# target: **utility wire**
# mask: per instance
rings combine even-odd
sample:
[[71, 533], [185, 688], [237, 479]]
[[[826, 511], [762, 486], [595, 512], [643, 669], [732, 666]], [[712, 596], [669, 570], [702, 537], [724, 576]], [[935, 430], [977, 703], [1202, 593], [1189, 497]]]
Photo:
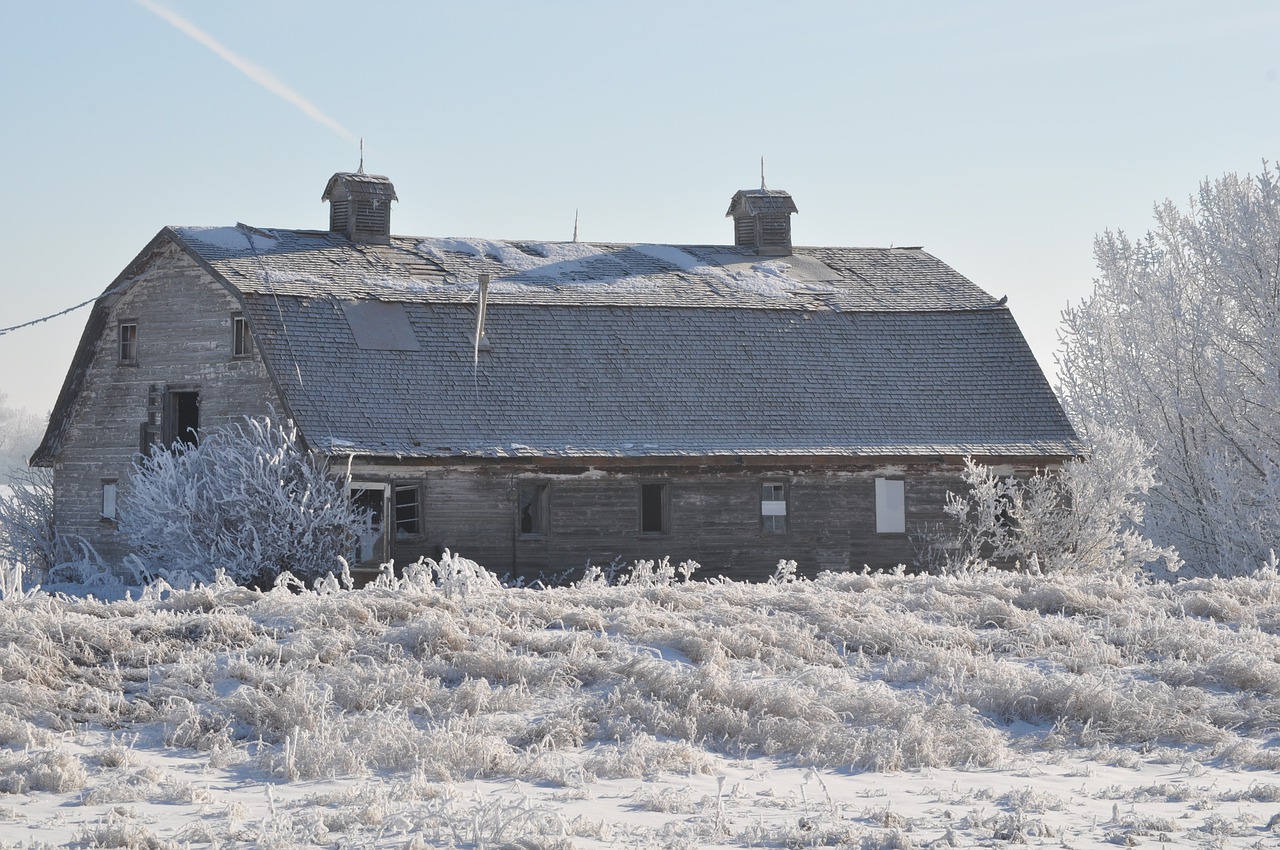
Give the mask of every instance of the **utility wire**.
[[13, 331], [36, 325], [75, 311], [95, 302], [103, 296], [99, 295], [73, 306], [49, 315], [17, 325], [5, 328], [0, 328], [0, 336], [7, 334]]

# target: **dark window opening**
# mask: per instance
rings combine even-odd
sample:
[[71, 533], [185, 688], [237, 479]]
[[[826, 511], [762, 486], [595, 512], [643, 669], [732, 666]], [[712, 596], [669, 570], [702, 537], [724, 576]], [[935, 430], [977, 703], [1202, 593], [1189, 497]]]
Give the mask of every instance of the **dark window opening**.
[[668, 498], [669, 486], [665, 483], [641, 484], [640, 503], [640, 529], [642, 534], [668, 534]]
[[[1014, 514], [1015, 503], [1012, 493], [1008, 489], [998, 494], [994, 519], [999, 526], [1007, 530], [1017, 530], [1019, 524]], [[1011, 478], [1004, 481], [1007, 487], [1012, 488], [1014, 482]]]
[[252, 341], [247, 320], [241, 315], [234, 315], [232, 319], [233, 341], [232, 352], [234, 357], [244, 357], [252, 354]]
[[419, 495], [419, 489], [417, 485], [400, 485], [395, 488], [394, 497], [394, 506], [396, 530], [397, 539], [420, 536], [421, 532], [421, 525]]
[[119, 343], [119, 360], [120, 364], [136, 365], [138, 361], [137, 338], [137, 325], [133, 323], [122, 323], [118, 325]]
[[199, 405], [199, 393], [194, 391], [184, 391], [167, 393], [164, 442], [166, 446], [172, 446], [178, 443], [194, 446], [198, 444], [198, 433], [200, 426]]
[[548, 495], [549, 489], [547, 484], [522, 483], [519, 488], [519, 524], [520, 534], [524, 536], [545, 536], [549, 526]]

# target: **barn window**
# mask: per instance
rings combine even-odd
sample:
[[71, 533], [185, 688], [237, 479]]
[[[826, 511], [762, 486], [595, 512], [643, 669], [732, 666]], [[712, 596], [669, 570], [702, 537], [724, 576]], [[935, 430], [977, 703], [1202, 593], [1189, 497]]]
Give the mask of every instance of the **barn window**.
[[876, 533], [905, 533], [905, 481], [899, 480], [875, 478]]
[[522, 536], [532, 537], [545, 536], [549, 528], [549, 486], [544, 483], [530, 483], [526, 482], [519, 485], [519, 529]]
[[232, 351], [233, 357], [246, 357], [252, 355], [252, 341], [247, 320], [242, 314], [232, 314]]
[[102, 479], [102, 496], [101, 517], [102, 521], [110, 521], [114, 522], [117, 518], [118, 479]]
[[763, 532], [770, 533], [784, 534], [787, 530], [787, 495], [785, 482], [766, 482], [762, 484], [761, 503], [761, 527]]
[[665, 482], [643, 483], [640, 488], [640, 533], [656, 535], [669, 533], [669, 484]]
[[396, 530], [396, 538], [401, 539], [420, 536], [421, 532], [421, 526], [419, 488], [415, 483], [407, 485], [396, 485], [394, 493], [394, 506]]
[[118, 324], [118, 342], [119, 364], [124, 365], [137, 365], [138, 361], [137, 334], [137, 323], [132, 321], [128, 322], [123, 321]]

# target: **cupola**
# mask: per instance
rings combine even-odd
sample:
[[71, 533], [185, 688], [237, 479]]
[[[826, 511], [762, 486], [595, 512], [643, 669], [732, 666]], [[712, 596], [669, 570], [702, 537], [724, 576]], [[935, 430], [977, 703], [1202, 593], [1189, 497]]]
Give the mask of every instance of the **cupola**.
[[330, 231], [344, 235], [352, 241], [362, 243], [388, 244], [390, 239], [390, 206], [392, 201], [398, 200], [392, 183], [387, 177], [365, 173], [362, 169], [354, 173], [336, 173], [330, 178], [321, 199], [330, 203]]
[[783, 255], [791, 253], [792, 245], [790, 215], [799, 211], [788, 191], [766, 189], [762, 182], [761, 189], [739, 190], [733, 197], [726, 215], [734, 218], [735, 246], [755, 249], [756, 253]]

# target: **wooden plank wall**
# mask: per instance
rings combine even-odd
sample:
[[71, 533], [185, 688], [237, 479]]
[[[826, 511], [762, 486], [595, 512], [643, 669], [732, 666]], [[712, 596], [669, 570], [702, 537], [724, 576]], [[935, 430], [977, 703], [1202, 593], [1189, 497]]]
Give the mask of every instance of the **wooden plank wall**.
[[[239, 420], [244, 415], [283, 410], [260, 357], [233, 358], [231, 315], [240, 309], [235, 299], [184, 254], [171, 245], [161, 249], [111, 310], [54, 467], [55, 520], [62, 535], [83, 538], [110, 564], [118, 563], [129, 550], [117, 525], [101, 518], [101, 480], [118, 478], [120, 508], [127, 511], [130, 475], [140, 446], [140, 428], [154, 407], [153, 386], [162, 394], [168, 384], [199, 391], [201, 427]], [[138, 330], [137, 366], [119, 364], [117, 322], [136, 319]]]
[[[447, 547], [499, 573], [531, 579], [572, 570], [577, 575], [585, 565], [670, 557], [673, 565], [689, 558], [703, 565], [699, 575], [761, 581], [771, 575], [780, 559], [794, 559], [803, 575], [825, 570], [891, 569], [914, 560], [911, 532], [946, 519], [942, 511], [947, 491], [961, 491], [960, 459], [928, 462], [879, 463], [850, 461], [840, 466], [709, 467], [591, 468], [549, 471], [497, 460], [484, 464], [414, 468], [365, 464], [356, 474], [362, 478], [420, 485], [423, 534], [393, 540], [393, 556], [401, 566], [422, 556], [437, 557]], [[907, 534], [877, 534], [875, 522], [875, 477], [905, 480]], [[521, 481], [544, 483], [549, 487], [549, 533], [529, 538], [518, 534], [517, 493]], [[661, 536], [639, 533], [640, 484], [656, 480], [670, 483], [670, 532]], [[761, 485], [767, 481], [788, 483], [788, 527], [783, 534], [764, 532], [760, 518]]]

